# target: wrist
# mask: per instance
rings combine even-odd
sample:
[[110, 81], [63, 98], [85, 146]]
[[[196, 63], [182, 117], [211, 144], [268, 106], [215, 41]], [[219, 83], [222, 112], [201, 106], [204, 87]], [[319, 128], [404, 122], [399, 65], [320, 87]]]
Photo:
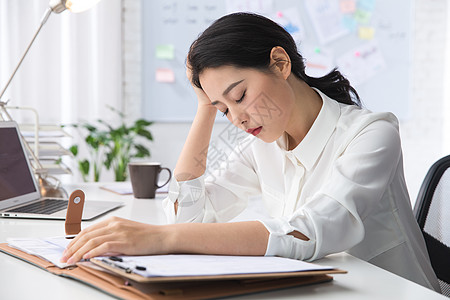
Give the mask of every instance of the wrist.
[[177, 253], [177, 248], [178, 244], [177, 237], [177, 232], [172, 224], [170, 225], [166, 225], [160, 226], [161, 244], [161, 253], [166, 253], [168, 254], [173, 253]]
[[199, 104], [197, 110], [197, 115], [201, 115], [215, 118], [217, 112], [217, 108], [211, 104]]

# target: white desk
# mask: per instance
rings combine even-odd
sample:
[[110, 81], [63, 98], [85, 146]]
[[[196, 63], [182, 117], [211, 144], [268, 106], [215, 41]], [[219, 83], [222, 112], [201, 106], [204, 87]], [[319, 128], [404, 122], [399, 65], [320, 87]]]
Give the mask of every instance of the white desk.
[[[347, 254], [343, 253], [330, 256], [315, 262], [319, 264], [330, 265], [348, 271], [348, 274], [336, 274], [332, 282], [308, 286], [235, 297], [230, 299], [297, 299], [301, 298], [314, 299], [341, 299], [345, 300], [378, 299], [449, 299], [439, 294]], [[0, 253], [0, 299], [18, 299], [114, 299], [106, 294], [79, 282], [57, 276], [5, 254]], [[155, 200], [143, 199], [135, 199], [131, 196], [122, 196], [99, 189], [97, 184], [83, 184], [87, 199], [110, 200], [117, 200], [125, 202], [125, 206], [89, 222], [84, 222], [83, 227], [113, 215], [151, 224], [162, 224], [166, 222], [161, 206], [161, 196]], [[6, 242], [7, 237], [46, 237], [64, 235], [64, 221], [20, 219], [8, 219], [0, 218], [0, 242]], [[66, 189], [70, 192], [78, 186], [70, 186]]]

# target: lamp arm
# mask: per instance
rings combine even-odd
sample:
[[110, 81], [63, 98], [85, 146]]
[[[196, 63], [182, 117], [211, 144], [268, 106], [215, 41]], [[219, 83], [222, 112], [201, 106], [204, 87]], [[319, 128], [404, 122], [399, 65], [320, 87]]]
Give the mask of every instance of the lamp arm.
[[39, 26], [30, 43], [26, 49], [24, 53], [14, 71], [0, 94], [0, 101], [5, 92], [15, 75], [22, 63], [24, 59], [41, 29], [48, 19], [52, 11], [52, 7], [49, 7], [45, 12]]

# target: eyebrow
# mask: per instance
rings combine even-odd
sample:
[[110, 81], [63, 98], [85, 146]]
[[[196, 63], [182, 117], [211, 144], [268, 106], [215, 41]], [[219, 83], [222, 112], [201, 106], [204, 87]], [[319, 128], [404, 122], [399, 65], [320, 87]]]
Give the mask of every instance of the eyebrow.
[[236, 82], [235, 82], [229, 85], [228, 88], [226, 88], [222, 95], [225, 96], [236, 86], [245, 80], [241, 80]]
[[[231, 84], [226, 88], [222, 94], [224, 96], [226, 96], [233, 88], [245, 80], [243, 78], [242, 80], [235, 82]], [[221, 101], [215, 101], [210, 104], [215, 105], [219, 103]]]

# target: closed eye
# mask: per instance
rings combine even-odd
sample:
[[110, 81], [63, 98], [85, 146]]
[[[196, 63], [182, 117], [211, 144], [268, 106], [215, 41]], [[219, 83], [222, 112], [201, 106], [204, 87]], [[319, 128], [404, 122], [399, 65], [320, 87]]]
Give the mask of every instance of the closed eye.
[[[246, 90], [245, 90], [242, 95], [241, 98], [235, 101], [237, 104], [241, 103], [243, 101], [246, 94]], [[223, 112], [223, 116], [227, 116], [228, 112], [229, 112], [228, 108]]]
[[243, 100], [246, 94], [246, 90], [245, 90], [242, 95], [240, 99], [235, 101], [237, 102], [235, 103], [241, 103]]

